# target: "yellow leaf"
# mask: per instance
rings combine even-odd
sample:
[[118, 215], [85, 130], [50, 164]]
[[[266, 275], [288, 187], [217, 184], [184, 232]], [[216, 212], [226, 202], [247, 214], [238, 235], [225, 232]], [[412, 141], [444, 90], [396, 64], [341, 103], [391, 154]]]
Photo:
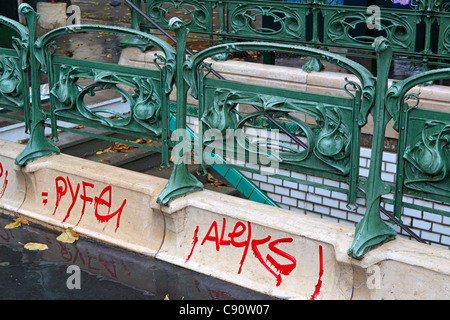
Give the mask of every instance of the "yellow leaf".
[[70, 227], [69, 227], [59, 236], [56, 239], [61, 242], [68, 243], [73, 243], [79, 239], [79, 235]]
[[24, 245], [25, 250], [26, 249], [35, 251], [37, 250], [41, 251], [43, 250], [47, 250], [48, 248], [49, 247], [45, 244], [39, 243], [35, 243], [31, 242]]
[[171, 300], [169, 298], [169, 294], [166, 294], [165, 298], [163, 299], [166, 300]]
[[106, 57], [106, 58], [111, 59], [112, 58], [112, 54], [108, 54]]
[[23, 224], [28, 224], [28, 221], [26, 219], [22, 218], [20, 218], [13, 220], [16, 221], [5, 226], [5, 229], [11, 229], [20, 227]]

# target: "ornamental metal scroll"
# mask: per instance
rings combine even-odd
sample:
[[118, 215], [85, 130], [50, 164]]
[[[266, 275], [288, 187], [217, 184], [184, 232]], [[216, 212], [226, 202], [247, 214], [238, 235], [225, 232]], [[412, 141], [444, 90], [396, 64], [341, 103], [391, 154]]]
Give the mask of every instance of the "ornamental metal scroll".
[[[236, 136], [236, 141], [227, 141], [226, 136], [227, 132], [243, 133], [245, 126], [250, 125], [263, 115], [268, 115], [273, 119], [279, 120], [284, 119], [292, 124], [291, 128], [296, 134], [305, 136], [307, 148], [302, 150], [285, 143], [270, 141], [265, 142], [265, 147], [269, 149], [275, 148], [280, 150], [275, 160], [281, 166], [295, 171], [307, 168], [311, 171], [326, 172], [338, 175], [349, 176], [351, 167], [351, 147], [358, 135], [354, 136], [352, 131], [353, 119], [358, 114], [353, 112], [358, 103], [351, 99], [338, 99], [334, 98], [334, 102], [322, 98], [323, 102], [315, 101], [318, 97], [298, 92], [295, 98], [288, 98], [281, 92], [270, 95], [261, 93], [262, 88], [254, 86], [243, 86], [243, 90], [226, 88], [226, 84], [222, 89], [220, 82], [213, 82], [218, 88], [208, 89], [213, 84], [204, 78], [205, 86], [209, 86], [205, 91], [205, 103], [199, 107], [204, 110], [199, 119], [204, 123], [203, 130], [214, 129], [219, 131], [226, 140], [222, 141], [203, 139], [204, 147], [215, 149], [222, 154], [229, 148], [221, 146], [223, 142], [228, 142], [237, 146], [232, 154], [242, 153], [241, 157], [253, 158], [262, 161], [254, 153], [259, 151], [260, 143], [254, 143], [244, 136]], [[263, 110], [245, 114], [238, 111], [239, 104], [248, 104], [256, 106]], [[314, 126], [300, 119], [296, 114], [306, 115], [314, 118], [316, 123]]]
[[345, 57], [322, 50], [306, 47], [272, 43], [258, 42], [240, 42], [236, 43], [219, 45], [207, 49], [189, 58], [186, 62], [183, 68], [183, 74], [191, 89], [191, 94], [194, 98], [198, 98], [199, 92], [199, 80], [204, 74], [198, 70], [204, 67], [204, 62], [207, 58], [219, 55], [226, 55], [231, 52], [240, 51], [267, 50], [265, 51], [280, 51], [294, 53], [318, 59], [344, 68], [357, 77], [360, 83], [361, 91], [361, 111], [357, 120], [360, 126], [367, 124], [367, 117], [374, 103], [375, 97], [375, 78], [365, 67]]
[[[169, 124], [169, 95], [172, 90], [175, 71], [175, 50], [167, 43], [155, 36], [131, 29], [110, 26], [76, 25], [54, 29], [39, 38], [36, 37], [36, 27], [39, 16], [29, 5], [23, 5], [19, 8], [26, 18], [32, 45], [30, 50], [31, 80], [33, 106], [33, 114], [31, 136], [26, 148], [16, 160], [19, 165], [24, 165], [40, 157], [60, 152], [53, 141], [57, 139], [58, 120], [133, 136], [153, 139], [157, 138], [162, 140], [162, 165], [169, 165], [168, 149], [170, 145]], [[138, 40], [142, 49], [154, 47], [161, 53], [156, 55], [154, 61], [157, 70], [150, 70], [57, 56], [56, 37], [85, 32], [102, 32], [130, 36]], [[111, 89], [117, 91], [129, 106], [129, 115], [118, 114], [111, 110], [91, 110], [84, 104], [84, 96], [95, 95], [96, 89]], [[50, 111], [44, 111], [38, 98], [40, 72], [48, 74], [50, 94]], [[52, 133], [51, 140], [46, 138], [44, 134], [45, 122], [50, 119]], [[90, 85], [81, 85], [79, 79], [88, 79]]]
[[418, 16], [407, 14], [402, 10], [380, 9], [380, 16], [375, 34], [371, 36], [367, 35], [367, 24], [372, 14], [353, 8], [343, 9], [338, 11], [324, 8], [321, 11], [324, 17], [324, 37], [323, 44], [330, 46], [341, 46], [348, 47], [349, 45], [358, 48], [372, 50], [371, 46], [376, 37], [381, 35], [389, 41], [393, 49], [399, 52], [414, 52], [416, 44], [416, 26], [419, 20]]
[[23, 113], [25, 125], [25, 131], [29, 133], [30, 127], [29, 123], [30, 117], [30, 102], [29, 97], [28, 74], [29, 39], [27, 28], [15, 21], [2, 16], [0, 16], [0, 24], [12, 30], [15, 34], [12, 38], [12, 45], [13, 49], [5, 48], [0, 48], [0, 107], [3, 108], [16, 111]]
[[[298, 0], [274, 1], [252, 0], [243, 1], [235, 0], [209, 0], [205, 1], [193, 0], [145, 0], [146, 13], [157, 23], [167, 30], [169, 15], [166, 8], [179, 8], [172, 13], [181, 18], [186, 16], [191, 30], [190, 37], [206, 39], [212, 42], [224, 43], [242, 39], [246, 41], [263, 41], [320, 47], [332, 48], [344, 48], [352, 50], [351, 55], [367, 57], [367, 52], [373, 52], [371, 45], [375, 38], [382, 36], [389, 41], [396, 59], [402, 60], [406, 57], [412, 63], [421, 63], [425, 71], [433, 65], [445, 67], [444, 59], [450, 55], [450, 7], [448, 2], [441, 0], [412, 0], [409, 5], [400, 8], [392, 6], [392, 1], [377, 2], [377, 13], [370, 12], [371, 5], [365, 3], [348, 5], [336, 0]], [[142, 30], [152, 29], [152, 25], [136, 15], [133, 18], [133, 27]], [[304, 67], [305, 71], [319, 71], [323, 68], [315, 59]], [[436, 47], [431, 41], [438, 36]], [[375, 19], [377, 23], [371, 23]]]
[[[162, 109], [167, 103], [164, 92], [160, 90], [162, 86], [159, 77], [154, 78], [132, 75], [118, 71], [113, 72], [106, 70], [62, 64], [53, 63], [53, 71], [57, 80], [51, 84], [50, 93], [54, 99], [52, 105], [52, 116], [57, 117], [63, 117], [74, 122], [94, 122], [111, 130], [120, 129], [144, 136], [160, 137], [162, 133]], [[110, 110], [92, 110], [86, 106], [84, 100], [85, 96], [95, 96], [97, 89], [112, 89], [122, 95], [124, 101], [131, 107], [128, 115], [119, 114]], [[80, 78], [93, 80], [92, 84], [84, 86], [78, 82]], [[125, 85], [129, 87], [131, 92], [123, 88]]]
[[[419, 107], [420, 95], [408, 93], [414, 87], [431, 81], [450, 78], [450, 68], [429, 71], [393, 84], [387, 94], [387, 109], [395, 121], [394, 127], [399, 133], [399, 141], [397, 159], [397, 170], [395, 188], [395, 196], [394, 215], [401, 218], [402, 207], [411, 205], [403, 202], [403, 195], [407, 195], [446, 203], [450, 203], [450, 113], [443, 111], [428, 110]], [[448, 216], [449, 212], [441, 212], [435, 210], [432, 212]], [[408, 100], [414, 102], [408, 104]]]
[[[450, 181], [449, 177], [450, 165], [450, 122], [445, 122], [437, 120], [430, 120], [426, 119], [420, 119], [422, 131], [419, 140], [414, 134], [410, 134], [404, 154], [405, 164], [405, 172], [404, 185], [408, 188], [432, 194], [440, 195], [445, 197], [450, 195]], [[410, 119], [409, 127], [418, 128], [418, 120]], [[410, 117], [414, 117], [414, 113], [411, 113]], [[433, 116], [434, 119], [438, 118]]]
[[185, 25], [191, 32], [198, 33], [213, 33], [213, 9], [216, 5], [214, 3], [209, 1], [187, 0], [180, 1], [170, 0], [157, 0], [153, 1], [145, 1], [146, 11], [151, 18], [162, 27], [169, 29], [169, 21], [175, 12], [177, 17], [184, 21]]
[[[267, 159], [259, 163], [260, 156], [251, 156], [261, 145], [259, 141], [253, 143], [248, 138], [236, 136], [246, 126], [265, 115], [289, 123], [292, 132], [305, 137], [307, 146], [304, 151], [284, 143], [268, 142], [264, 147], [283, 150], [277, 153], [275, 161], [283, 168], [295, 171], [309, 173], [347, 182], [351, 189], [343, 191], [349, 194], [349, 203], [355, 203], [358, 180], [360, 127], [367, 123], [367, 117], [374, 103], [375, 91], [375, 79], [364, 67], [346, 58], [321, 50], [305, 47], [259, 42], [241, 42], [214, 46], [188, 58], [184, 65], [183, 74], [193, 97], [199, 100], [199, 119], [202, 125], [200, 155], [207, 148], [214, 149], [219, 152], [225, 149], [229, 152], [229, 142], [236, 147], [231, 153], [236, 156], [240, 151], [249, 158], [257, 159], [258, 164], [267, 165]], [[291, 90], [233, 82], [208, 77], [211, 70], [205, 60], [210, 57], [246, 50], [279, 51], [300, 54], [338, 65], [348, 70], [358, 78], [361, 83], [348, 82], [345, 89], [349, 97], [335, 97]], [[217, 130], [226, 138], [228, 132], [233, 132], [236, 140], [208, 140], [208, 129]], [[256, 106], [257, 111], [246, 114], [240, 112], [236, 106], [246, 104]], [[315, 124], [307, 123], [298, 116], [300, 114], [315, 118]], [[275, 153], [269, 153], [269, 158]]]
[[[287, 5], [283, 6], [269, 5], [241, 2], [242, 3], [229, 3], [227, 8], [228, 10], [228, 17], [229, 33], [236, 36], [258, 39], [267, 39], [269, 37], [276, 37], [279, 39], [286, 39], [295, 40], [303, 43], [306, 39], [306, 19], [309, 9], [304, 7], [291, 7]], [[268, 27], [262, 22], [263, 18], [270, 18], [277, 27]], [[259, 20], [259, 26], [256, 24]]]
[[[57, 119], [116, 132], [126, 132], [131, 135], [148, 138], [160, 138], [164, 141], [163, 148], [163, 164], [169, 166], [168, 148], [169, 132], [162, 128], [168, 128], [169, 116], [168, 105], [175, 69], [175, 51], [166, 42], [148, 34], [128, 29], [108, 26], [81, 25], [56, 29], [36, 40], [36, 57], [41, 65], [41, 70], [49, 75], [52, 133], [53, 138], [57, 140]], [[62, 58], [55, 55], [56, 51], [53, 39], [59, 36], [70, 34], [76, 32], [101, 32], [131, 35], [139, 40], [141, 44], [146, 43], [146, 47], [155, 46], [163, 55], [156, 55], [154, 61], [158, 71], [153, 71], [109, 64], [72, 59]], [[96, 111], [91, 110], [84, 104], [84, 97], [88, 95], [93, 96], [96, 89], [111, 89], [117, 91], [129, 106], [130, 110], [127, 116], [103, 109]], [[92, 80], [88, 86], [84, 86], [79, 83], [81, 78]], [[127, 85], [128, 91], [122, 87]]]

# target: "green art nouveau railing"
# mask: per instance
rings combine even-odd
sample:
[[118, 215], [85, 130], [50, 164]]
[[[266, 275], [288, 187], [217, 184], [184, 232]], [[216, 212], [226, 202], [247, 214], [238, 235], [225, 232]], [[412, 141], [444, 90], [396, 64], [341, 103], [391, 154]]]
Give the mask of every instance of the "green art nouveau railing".
[[[160, 139], [162, 143], [162, 163], [168, 166], [170, 141], [169, 122], [169, 95], [172, 90], [175, 72], [175, 50], [165, 42], [150, 34], [130, 29], [106, 26], [82, 25], [58, 28], [38, 38], [36, 36], [36, 27], [39, 16], [29, 5], [22, 5], [19, 9], [21, 14], [26, 18], [28, 29], [19, 24], [4, 20], [11, 26], [21, 31], [22, 39], [14, 39], [16, 51], [3, 51], [11, 54], [1, 59], [3, 70], [0, 85], [1, 99], [16, 100], [1, 106], [7, 108], [23, 110], [27, 127], [30, 132], [30, 139], [24, 151], [15, 161], [21, 166], [37, 158], [59, 152], [53, 141], [57, 140], [58, 120], [117, 133], [124, 133], [130, 136], [153, 139]], [[62, 57], [56, 55], [57, 49], [54, 41], [57, 37], [81, 32], [100, 32], [127, 35], [140, 40], [147, 47], [156, 47], [161, 53], [155, 57], [154, 63], [158, 67], [157, 71]], [[118, 91], [129, 106], [129, 112], [125, 115], [108, 110], [91, 110], [83, 103], [86, 95], [96, 95], [96, 89], [109, 89]], [[50, 91], [50, 110], [43, 111], [40, 96], [40, 73], [47, 75]], [[44, 135], [44, 128], [49, 125], [51, 129], [51, 140]], [[28, 80], [23, 70], [30, 70], [31, 84]], [[29, 106], [29, 86], [32, 91], [32, 102]], [[90, 83], [84, 86], [80, 83], [82, 79]]]
[[[383, 150], [385, 127], [390, 118], [384, 107], [384, 95], [387, 89], [388, 73], [392, 52], [387, 40], [383, 38], [377, 38], [374, 45], [378, 58], [378, 75], [377, 79], [365, 68], [347, 58], [321, 50], [298, 46], [258, 42], [242, 42], [214, 46], [188, 58], [184, 64], [183, 75], [186, 83], [191, 90], [190, 94], [198, 100], [200, 128], [199, 137], [203, 137], [197, 149], [197, 154], [204, 154], [205, 150], [213, 150], [217, 153], [233, 158], [249, 160], [254, 159], [258, 165], [275, 167], [345, 182], [349, 188], [342, 188], [323, 186], [347, 194], [349, 204], [356, 204], [357, 197], [366, 197], [367, 211], [365, 217], [358, 226], [354, 243], [349, 250], [351, 257], [360, 258], [372, 247], [393, 239], [396, 232], [380, 218], [380, 204], [382, 195], [389, 193], [390, 189], [381, 179], [382, 152], [373, 152], [368, 180], [359, 179], [359, 157], [361, 128], [366, 124], [370, 113], [374, 119], [372, 150]], [[247, 50], [277, 51], [295, 53], [331, 63], [345, 69], [358, 78], [358, 83], [349, 81], [345, 87], [348, 97], [336, 97], [229, 81], [211, 76], [211, 69], [205, 60], [211, 57]], [[236, 132], [259, 119], [266, 122], [265, 128], [270, 128], [270, 123], [265, 116], [289, 124], [295, 134], [306, 138], [306, 148], [299, 148], [273, 139], [256, 143], [246, 136], [230, 135], [231, 132]], [[158, 199], [162, 203], [166, 203], [181, 193], [192, 192], [197, 189], [196, 181], [188, 175], [184, 166], [180, 164], [175, 170], [166, 187]], [[258, 110], [248, 113], [239, 112], [239, 105], [256, 105]], [[308, 123], [301, 119], [301, 114], [315, 118], [315, 123]], [[261, 159], [261, 148], [263, 144], [267, 159]], [[296, 182], [311, 185], [309, 181], [297, 179]], [[191, 148], [184, 148], [184, 152], [179, 153], [180, 158]], [[248, 170], [247, 166], [235, 166], [242, 170]], [[186, 100], [186, 95], [182, 96], [178, 102]], [[201, 167], [206, 159], [201, 158]], [[207, 133], [214, 129], [216, 134]], [[278, 177], [275, 171], [271, 176]]]
[[[297, 44], [325, 48], [332, 51], [336, 48], [348, 49], [345, 54], [374, 58], [372, 44], [376, 37], [382, 36], [389, 40], [395, 59], [406, 59], [410, 62], [421, 64], [426, 71], [432, 66], [444, 66], [450, 57], [450, 2], [443, 0], [412, 0], [410, 5], [402, 7], [393, 7], [393, 0], [361, 1], [351, 1], [349, 6], [346, 1], [326, 0], [292, 0], [278, 1], [256, 0], [204, 0], [144, 0], [144, 8], [139, 0], [130, 0], [137, 7], [147, 14], [150, 18], [164, 29], [168, 29], [168, 22], [171, 16], [175, 15], [187, 22], [191, 37], [218, 43], [240, 40], [250, 40]], [[132, 27], [137, 30], [158, 32], [153, 25], [134, 12], [132, 16]], [[306, 70], [320, 70], [321, 66], [314, 60], [305, 66]], [[133, 46], [133, 40], [127, 43]], [[378, 6], [369, 8], [370, 4]]]
[[[213, 157], [213, 164], [225, 168], [253, 171], [250, 167], [229, 160], [236, 159], [273, 169], [272, 176], [283, 178], [275, 170], [282, 169], [334, 180], [349, 186], [327, 186], [305, 179], [285, 178], [301, 183], [347, 194], [347, 204], [356, 206], [358, 198], [366, 198], [366, 210], [364, 218], [357, 226], [353, 243], [348, 252], [350, 256], [360, 259], [370, 249], [394, 238], [397, 233], [380, 217], [381, 203], [386, 195], [394, 193], [394, 215], [400, 220], [402, 207], [409, 206], [401, 198], [406, 195], [450, 203], [448, 172], [450, 165], [449, 113], [423, 110], [414, 105], [407, 105], [405, 100], [419, 101], [418, 97], [408, 94], [409, 89], [418, 84], [447, 77], [449, 71], [445, 69], [427, 72], [394, 84], [388, 89], [388, 73], [394, 51], [388, 40], [382, 37], [376, 38], [372, 45], [377, 61], [376, 77], [363, 66], [343, 56], [311, 47], [258, 41], [227, 43], [212, 46], [186, 59], [185, 49], [189, 30], [179, 18], [171, 18], [168, 28], [175, 33], [177, 49], [151, 34], [137, 30], [105, 26], [83, 25], [59, 28], [37, 38], [36, 27], [38, 16], [28, 5], [22, 5], [19, 12], [26, 17], [27, 27], [0, 17], [0, 23], [14, 29], [20, 37], [13, 40], [14, 49], [0, 49], [0, 102], [2, 106], [20, 112], [30, 134], [29, 142], [21, 155], [15, 160], [17, 164], [23, 166], [41, 157], [60, 152], [53, 141], [57, 139], [58, 122], [63, 121], [133, 136], [162, 140], [162, 165], [168, 165], [170, 154], [174, 155], [175, 161], [172, 175], [157, 201], [165, 206], [178, 196], [202, 190], [203, 186], [186, 168], [186, 160], [190, 159], [194, 148], [201, 172]], [[347, 82], [344, 89], [346, 96], [340, 97], [231, 81], [218, 77], [207, 58], [228, 57], [235, 53], [249, 50], [276, 51], [297, 54], [322, 62], [328, 62], [346, 70], [358, 80]], [[135, 41], [143, 50], [154, 46], [159, 53], [154, 57], [155, 69], [151, 70], [56, 56], [55, 38], [75, 33], [96, 31], [122, 34]], [[391, 118], [396, 121], [396, 128], [399, 132], [399, 168], [395, 185], [389, 185], [381, 180], [382, 156], [386, 127]], [[129, 113], [118, 114], [110, 110], [90, 110], [84, 103], [84, 96], [95, 94], [97, 88], [114, 90], [120, 93], [129, 106]], [[359, 176], [359, 157], [361, 129], [366, 125], [369, 117], [373, 118], [372, 145], [369, 174], [367, 180]], [[257, 125], [270, 132], [278, 132], [280, 123], [291, 135], [303, 140], [301, 145], [286, 143], [276, 139], [252, 140], [245, 130]], [[198, 100], [198, 113], [200, 128], [197, 139], [187, 128], [187, 94]], [[50, 109], [44, 110], [40, 98], [40, 73], [48, 77], [50, 91]], [[169, 95], [176, 86], [176, 121], [169, 109]], [[48, 126], [51, 130], [51, 137], [46, 137], [43, 130]], [[247, 105], [255, 107], [249, 111], [240, 108]], [[182, 131], [171, 138], [170, 131]], [[29, 101], [29, 86], [32, 92], [31, 105]]]
[[29, 86], [28, 82], [29, 72], [29, 62], [28, 58], [29, 48], [29, 36], [28, 29], [21, 24], [6, 17], [0, 16], [0, 24], [12, 31], [9, 33], [17, 35], [12, 40], [12, 45], [13, 49], [5, 48], [0, 48], [0, 104], [3, 109], [14, 111], [15, 115], [4, 114], [1, 116], [10, 118], [14, 120], [24, 121], [26, 125], [26, 131], [30, 132], [30, 113]]
[[427, 208], [404, 200], [404, 196], [413, 196], [420, 199], [425, 199], [448, 203], [450, 194], [450, 106], [440, 111], [424, 109], [420, 108], [420, 95], [409, 93], [410, 90], [416, 86], [435, 80], [450, 79], [450, 68], [436, 70], [428, 71], [393, 84], [387, 93], [386, 108], [395, 121], [394, 127], [399, 133], [399, 139], [397, 157], [398, 164], [396, 178], [394, 204], [394, 215], [401, 219], [402, 208], [407, 207], [431, 212], [449, 217], [450, 212], [437, 209]]

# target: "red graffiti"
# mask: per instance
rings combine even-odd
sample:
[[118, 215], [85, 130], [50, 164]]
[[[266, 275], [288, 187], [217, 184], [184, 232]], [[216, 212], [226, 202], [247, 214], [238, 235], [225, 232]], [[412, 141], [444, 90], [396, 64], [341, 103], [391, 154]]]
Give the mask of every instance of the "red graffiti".
[[[99, 197], [95, 197], [95, 215], [98, 221], [103, 222], [101, 223], [106, 222], [113, 218], [114, 216], [118, 215], [117, 220], [116, 227], [115, 231], [116, 230], [118, 229], [123, 208], [124, 207], [126, 203], [126, 199], [124, 200], [122, 204], [117, 210], [112, 213], [110, 213], [112, 196], [111, 193], [111, 186], [108, 186], [104, 188]], [[101, 215], [98, 211], [98, 206], [100, 205], [105, 205], [108, 209], [108, 214], [104, 215]], [[106, 200], [102, 198], [106, 192], [109, 194], [108, 200]]]
[[197, 226], [196, 230], [195, 230], [193, 239], [193, 243], [192, 243], [193, 245], [191, 249], [191, 251], [186, 260], [185, 263], [187, 263], [190, 259], [193, 253], [195, 247], [198, 241], [198, 235], [199, 227]]
[[[69, 218], [74, 207], [79, 198], [83, 202], [79, 220], [76, 225], [80, 223], [85, 213], [86, 203], [92, 204], [94, 201], [94, 214], [98, 221], [102, 223], [107, 222], [117, 215], [116, 227], [115, 232], [119, 228], [121, 215], [127, 200], [125, 199], [117, 210], [111, 213], [112, 199], [112, 186], [106, 186], [100, 193], [98, 197], [94, 197], [88, 196], [87, 188], [94, 189], [94, 185], [95, 184], [83, 181], [74, 186], [68, 177], [64, 178], [64, 177], [59, 176], [55, 179], [56, 193], [56, 202], [53, 214], [54, 216], [60, 204], [62, 198], [66, 195], [68, 190], [70, 193], [70, 205], [62, 222], [64, 222]], [[104, 206], [108, 209], [106, 214], [101, 213], [100, 210], [101, 206]], [[44, 199], [44, 203], [45, 205], [48, 199]], [[47, 197], [49, 193], [42, 193], [42, 195], [46, 194]]]
[[[293, 243], [293, 238], [284, 238], [271, 241], [272, 237], [270, 235], [261, 239], [252, 239], [252, 230], [250, 222], [244, 223], [239, 221], [234, 226], [233, 230], [226, 235], [225, 231], [226, 227], [226, 219], [223, 217], [222, 229], [219, 237], [219, 231], [217, 221], [214, 220], [201, 243], [202, 247], [208, 240], [215, 244], [216, 251], [219, 251], [222, 246], [232, 246], [238, 248], [244, 248], [238, 272], [240, 274], [250, 248], [257, 259], [277, 280], [276, 285], [279, 286], [282, 281], [281, 275], [288, 275], [296, 268], [296, 259], [292, 256], [278, 248], [277, 245], [281, 243]], [[266, 244], [269, 250], [275, 254], [284, 258], [291, 262], [287, 264], [280, 264], [271, 254], [267, 254], [264, 260], [259, 247]], [[191, 257], [198, 242], [198, 237], [199, 227], [197, 226], [194, 234], [193, 243], [190, 254], [186, 260], [187, 263]], [[245, 236], [245, 240], [237, 241], [241, 236]]]
[[0, 192], [0, 200], [3, 197], [6, 190], [6, 188], [8, 184], [8, 170], [4, 170], [3, 167], [2, 163], [0, 161], [0, 178], [4, 177], [3, 176], [3, 174], [5, 174], [4, 179], [3, 185]]
[[48, 201], [47, 196], [48, 198], [48, 192], [42, 192], [42, 197], [44, 197], [43, 202], [44, 205], [46, 205]]
[[323, 266], [323, 251], [322, 246], [319, 246], [319, 277], [318, 282], [315, 288], [315, 291], [311, 297], [310, 300], [315, 300], [319, 294], [321, 289], [322, 284]]

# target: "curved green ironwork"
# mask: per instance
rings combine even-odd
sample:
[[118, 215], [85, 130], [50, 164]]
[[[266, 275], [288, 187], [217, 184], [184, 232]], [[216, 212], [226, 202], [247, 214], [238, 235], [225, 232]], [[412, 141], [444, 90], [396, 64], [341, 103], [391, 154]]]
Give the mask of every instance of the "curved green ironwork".
[[[279, 157], [271, 158], [280, 163], [280, 167], [291, 170], [316, 174], [320, 176], [328, 174], [334, 177], [339, 176], [349, 183], [349, 203], [356, 203], [359, 161], [359, 145], [360, 127], [366, 123], [368, 114], [374, 104], [375, 92], [375, 79], [367, 69], [346, 58], [318, 49], [290, 45], [248, 42], [218, 45], [207, 49], [187, 59], [183, 69], [183, 75], [191, 90], [191, 95], [199, 100], [199, 119], [203, 125], [202, 137], [208, 129], [216, 129], [226, 135], [227, 129], [237, 133], [246, 123], [250, 123], [260, 116], [267, 115], [273, 118], [286, 118], [296, 126], [297, 134], [305, 134], [308, 141], [306, 149], [301, 152], [283, 143], [278, 146], [290, 151], [278, 153]], [[327, 96], [240, 83], [206, 77], [212, 71], [205, 62], [207, 58], [238, 51], [248, 50], [280, 51], [297, 53], [338, 65], [348, 70], [358, 78], [361, 84], [348, 82], [345, 89], [350, 98], [327, 97]], [[257, 105], [259, 111], [245, 115], [238, 113], [235, 107], [239, 104]], [[257, 148], [244, 139], [236, 140], [236, 145], [240, 145], [246, 154], [252, 154]], [[318, 125], [312, 126], [289, 113], [301, 113], [314, 117]], [[205, 146], [221, 149], [218, 145], [202, 140], [200, 148]], [[349, 92], [351, 87], [355, 93]]]
[[[374, 52], [373, 41], [379, 36], [385, 37], [390, 43], [396, 59], [409, 60], [423, 65], [423, 70], [427, 70], [434, 65], [445, 67], [445, 61], [440, 60], [450, 57], [450, 19], [448, 2], [441, 0], [413, 0], [407, 5], [400, 8], [393, 6], [392, 1], [376, 2], [376, 7], [371, 6], [372, 2], [368, 1], [354, 2], [350, 5], [335, 1], [325, 0], [273, 1], [249, 0], [245, 1], [233, 0], [145, 0], [143, 10], [159, 25], [167, 29], [168, 21], [174, 12], [188, 23], [193, 38], [219, 43], [233, 42], [237, 39], [244, 40], [278, 42], [312, 46], [318, 48], [343, 48], [353, 51], [346, 54], [374, 58], [366, 52]], [[154, 27], [137, 15], [133, 15], [132, 27], [141, 30], [150, 30]], [[319, 71], [324, 67], [314, 58], [303, 68], [308, 71]], [[133, 0], [134, 4], [140, 8], [142, 2]], [[437, 46], [433, 45], [432, 40], [437, 36]]]
[[[392, 84], [386, 95], [386, 107], [389, 113], [395, 121], [394, 128], [399, 134], [397, 157], [397, 170], [395, 183], [394, 214], [400, 220], [403, 206], [418, 209], [423, 209], [418, 206], [403, 201], [403, 196], [408, 195], [422, 199], [429, 199], [450, 204], [450, 114], [444, 111], [430, 110], [420, 108], [420, 94], [409, 93], [414, 87], [428, 83], [432, 81], [450, 78], [450, 68], [431, 70]], [[433, 210], [434, 213], [450, 216], [449, 212]]]
[[20, 23], [0, 15], [0, 24], [5, 26], [12, 30], [18, 36], [12, 36], [11, 43], [13, 49], [0, 48], [0, 104], [2, 108], [23, 112], [26, 132], [30, 133], [30, 108], [28, 78], [29, 38], [28, 29]]
[[353, 74], [360, 80], [361, 84], [362, 93], [361, 112], [358, 121], [360, 125], [366, 124], [368, 115], [374, 103], [375, 95], [375, 78], [365, 67], [349, 59], [339, 55], [322, 50], [301, 46], [296, 46], [283, 44], [260, 42], [238, 42], [238, 43], [218, 45], [204, 50], [188, 59], [183, 67], [185, 78], [191, 89], [191, 94], [194, 98], [198, 98], [198, 68], [203, 66], [205, 59], [225, 53], [225, 54], [233, 52], [258, 50], [265, 51], [279, 51], [293, 53], [318, 59], [341, 67]]
[[[20, 9], [26, 17], [30, 32], [30, 41], [32, 45], [30, 51], [30, 61], [32, 77], [33, 99], [32, 104], [33, 116], [31, 136], [26, 148], [16, 161], [21, 166], [40, 157], [60, 152], [52, 141], [44, 136], [44, 123], [47, 119], [51, 119], [52, 139], [57, 141], [57, 120], [61, 119], [65, 121], [115, 132], [127, 132], [138, 137], [153, 138], [157, 137], [162, 139], [162, 156], [163, 165], [169, 165], [168, 149], [170, 144], [168, 110], [169, 95], [172, 90], [175, 71], [175, 51], [169, 44], [155, 36], [131, 29], [111, 26], [89, 25], [76, 25], [58, 28], [51, 31], [36, 39], [36, 26], [39, 15], [26, 5], [22, 5]], [[55, 56], [57, 50], [54, 39], [60, 36], [85, 32], [99, 32], [120, 34], [134, 37], [144, 44], [142, 48], [156, 47], [161, 53], [155, 56], [154, 62], [157, 67], [157, 71], [146, 70], [112, 64], [72, 59]], [[120, 115], [108, 110], [101, 110], [91, 111], [84, 103], [84, 96], [89, 95], [95, 95], [95, 88], [106, 89], [112, 89], [120, 93], [130, 106], [130, 112], [128, 116]], [[48, 74], [50, 91], [50, 113], [43, 112], [37, 89], [39, 91], [39, 71]], [[78, 82], [80, 78], [90, 79], [94, 82], [87, 86], [83, 86]], [[132, 89], [131, 93], [120, 86], [126, 86]], [[111, 118], [104, 114], [116, 116]]]

